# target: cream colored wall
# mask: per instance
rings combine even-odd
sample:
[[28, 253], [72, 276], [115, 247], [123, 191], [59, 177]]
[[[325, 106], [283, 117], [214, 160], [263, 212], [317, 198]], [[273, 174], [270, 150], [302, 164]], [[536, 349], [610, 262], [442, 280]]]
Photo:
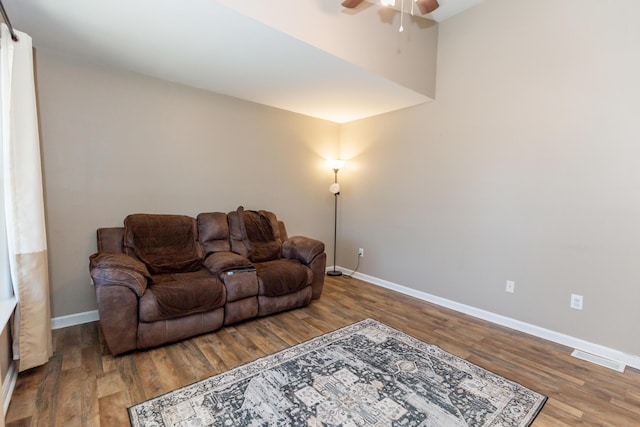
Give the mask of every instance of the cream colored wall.
[[40, 48], [37, 52], [39, 96], [52, 300], [52, 315], [56, 317], [96, 309], [96, 303], [88, 272], [88, 256], [96, 250], [95, 234], [97, 227], [120, 226], [126, 214], [140, 212], [196, 215], [208, 211], [232, 211], [242, 204], [247, 208], [272, 210], [286, 222], [290, 234], [301, 234], [330, 242], [333, 236], [333, 206], [328, 187], [334, 176], [324, 163], [325, 157], [335, 157], [339, 130], [338, 125], [247, 102], [129, 73], [114, 71], [86, 64]]
[[[623, 0], [605, 6], [596, 0], [487, 0], [480, 5], [440, 25], [436, 101], [429, 104], [341, 126], [341, 155], [351, 160], [341, 173], [343, 201], [338, 264], [353, 267], [358, 246], [366, 249], [360, 272], [639, 356], [640, 246], [640, 103], [639, 1]], [[569, 309], [570, 293], [584, 295], [584, 311]], [[516, 281], [515, 294], [504, 293], [506, 279]]]

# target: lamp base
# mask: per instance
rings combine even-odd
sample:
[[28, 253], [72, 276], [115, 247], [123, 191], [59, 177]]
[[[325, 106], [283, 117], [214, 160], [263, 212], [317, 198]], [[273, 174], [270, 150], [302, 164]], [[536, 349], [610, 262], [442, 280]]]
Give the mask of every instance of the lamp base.
[[329, 271], [325, 274], [328, 276], [341, 276], [344, 274], [340, 271], [334, 270], [333, 271]]

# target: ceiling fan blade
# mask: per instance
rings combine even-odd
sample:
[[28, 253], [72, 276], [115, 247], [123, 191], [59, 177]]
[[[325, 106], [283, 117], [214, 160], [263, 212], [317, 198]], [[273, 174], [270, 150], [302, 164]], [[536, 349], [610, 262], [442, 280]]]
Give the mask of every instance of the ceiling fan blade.
[[432, 12], [436, 10], [439, 6], [439, 4], [437, 0], [416, 0], [416, 4], [422, 15], [427, 14]]
[[354, 8], [364, 1], [365, 0], [345, 0], [341, 3], [343, 7], [348, 8]]

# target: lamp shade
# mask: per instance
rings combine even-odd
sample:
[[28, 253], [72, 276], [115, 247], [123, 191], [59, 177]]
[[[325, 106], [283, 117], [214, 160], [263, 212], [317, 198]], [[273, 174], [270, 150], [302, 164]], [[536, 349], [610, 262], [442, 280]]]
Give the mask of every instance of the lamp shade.
[[338, 183], [334, 183], [330, 185], [329, 190], [332, 194], [339, 194], [340, 192], [340, 184]]
[[344, 165], [344, 161], [339, 159], [333, 159], [328, 161], [327, 163], [329, 167], [331, 169], [337, 170], [335, 169], [341, 169]]

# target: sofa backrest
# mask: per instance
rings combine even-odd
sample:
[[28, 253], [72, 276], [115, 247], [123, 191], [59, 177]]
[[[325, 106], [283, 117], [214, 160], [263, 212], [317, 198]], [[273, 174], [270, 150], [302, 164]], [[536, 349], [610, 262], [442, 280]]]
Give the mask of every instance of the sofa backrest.
[[[248, 258], [250, 248], [244, 243], [238, 221], [237, 211], [229, 214], [218, 212], [202, 213], [198, 215], [196, 220], [197, 234], [203, 257], [215, 252], [228, 251], [232, 250]], [[97, 246], [98, 252], [107, 252], [124, 253], [144, 262], [136, 253], [135, 247], [125, 246], [125, 227], [111, 227], [107, 228], [98, 228], [97, 233]], [[129, 216], [129, 223], [137, 222], [139, 217], [160, 217], [158, 224], [162, 223], [165, 217], [171, 217], [172, 215], [135, 214]], [[287, 232], [283, 221], [277, 221], [277, 234], [281, 242], [287, 240]], [[274, 213], [259, 210], [267, 217], [271, 226], [275, 217]], [[235, 224], [236, 233], [234, 238], [231, 237], [230, 222]], [[253, 251], [254, 246], [248, 237], [247, 242]], [[256, 216], [250, 211], [244, 211], [249, 217]], [[279, 248], [276, 255], [274, 246], [272, 256], [279, 255]], [[185, 217], [189, 219], [188, 224], [193, 219]], [[130, 234], [129, 239], [133, 238]]]
[[180, 215], [134, 214], [126, 217], [124, 221], [124, 252], [130, 255], [134, 255], [147, 266], [151, 274], [165, 274], [195, 271], [201, 268], [203, 254], [198, 239], [198, 233], [196, 220], [188, 216]]
[[110, 227], [108, 228], [101, 228], [97, 229], [97, 246], [98, 252], [124, 253], [123, 243], [124, 235], [124, 227]]
[[248, 258], [253, 262], [262, 262], [277, 259], [281, 257], [281, 251], [282, 241], [280, 237], [280, 228], [276, 216], [271, 212], [262, 210], [258, 211], [245, 210], [240, 206], [237, 211], [228, 213], [228, 218], [231, 240], [231, 250], [239, 254]]
[[205, 257], [211, 253], [225, 251], [231, 251], [229, 227], [227, 218], [227, 214], [219, 212], [213, 212], [209, 213], [202, 213], [197, 216], [197, 221], [199, 240], [203, 250]]

